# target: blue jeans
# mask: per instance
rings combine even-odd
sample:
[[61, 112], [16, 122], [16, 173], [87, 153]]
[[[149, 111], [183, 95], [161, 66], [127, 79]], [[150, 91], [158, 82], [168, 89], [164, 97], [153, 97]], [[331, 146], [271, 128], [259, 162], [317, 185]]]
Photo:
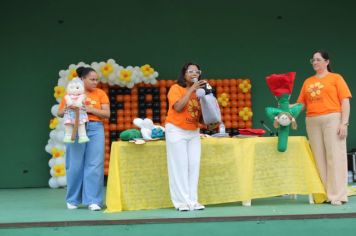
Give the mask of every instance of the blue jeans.
[[79, 144], [77, 139], [74, 144], [67, 144], [66, 149], [66, 164], [67, 186], [66, 202], [75, 205], [83, 204], [84, 205], [97, 204], [103, 206], [104, 179], [104, 151], [105, 139], [103, 126], [102, 122], [87, 122], [87, 134], [90, 140], [89, 142]]

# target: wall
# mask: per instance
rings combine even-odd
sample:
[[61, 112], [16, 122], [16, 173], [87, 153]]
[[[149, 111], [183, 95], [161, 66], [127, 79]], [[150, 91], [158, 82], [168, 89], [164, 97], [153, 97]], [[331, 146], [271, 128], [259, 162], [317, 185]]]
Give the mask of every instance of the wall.
[[[69, 64], [84, 61], [88, 63], [114, 58], [120, 65], [141, 65], [149, 62], [159, 73], [161, 79], [172, 79], [176, 78], [183, 63], [191, 60], [200, 63], [205, 77], [216, 78], [248, 77], [252, 80], [253, 91], [254, 126], [260, 128], [260, 120], [265, 120], [264, 107], [276, 104], [267, 87], [264, 78], [268, 74], [296, 71], [297, 75], [294, 92], [291, 101], [296, 99], [303, 80], [314, 73], [308, 61], [313, 51], [319, 49], [327, 49], [332, 57], [332, 68], [344, 76], [350, 87], [351, 91], [355, 91], [356, 84], [353, 80], [353, 64], [356, 51], [356, 33], [352, 29], [356, 17], [353, 11], [355, 4], [344, 1], [335, 1], [327, 4], [323, 1], [272, 1], [231, 1], [227, 0], [215, 1], [160, 0], [152, 1], [137, 0], [125, 1], [71, 1], [67, 0], [57, 1], [42, 0], [30, 1], [13, 0], [2, 4], [2, 13], [0, 17], [1, 36], [0, 41], [0, 62], [2, 70], [1, 116], [2, 132], [0, 140], [1, 145], [0, 188], [35, 187], [46, 186], [49, 176], [48, 161], [49, 157], [44, 150], [49, 131], [50, 108], [54, 104], [53, 89], [57, 82], [59, 70], [67, 68]], [[356, 147], [356, 125], [350, 120], [348, 147]], [[305, 135], [304, 117], [299, 118], [300, 129], [292, 135]], [[356, 108], [356, 104], [352, 101], [352, 114]]]

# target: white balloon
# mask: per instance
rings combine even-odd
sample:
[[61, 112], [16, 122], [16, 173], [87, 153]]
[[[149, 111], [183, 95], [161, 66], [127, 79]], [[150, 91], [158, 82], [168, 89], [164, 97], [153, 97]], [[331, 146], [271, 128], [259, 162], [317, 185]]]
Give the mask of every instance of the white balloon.
[[53, 178], [50, 178], [48, 183], [51, 188], [58, 188], [59, 186], [59, 185], [56, 180], [56, 179], [52, 177]]
[[58, 140], [56, 141], [60, 143], [61, 141], [62, 143], [64, 138], [65, 132], [62, 130], [57, 130], [55, 135], [55, 139]]
[[51, 112], [53, 116], [57, 116], [59, 105], [57, 104], [53, 106], [52, 105]]
[[67, 185], [67, 181], [66, 176], [61, 176], [57, 178], [57, 182], [59, 185], [59, 186], [63, 187]]
[[49, 161], [49, 163], [48, 163], [50, 168], [52, 168], [56, 163], [56, 162], [55, 158], [51, 158]]
[[62, 157], [57, 157], [59, 158], [55, 158], [55, 165], [60, 165], [65, 163], [65, 159]]
[[55, 176], [55, 172], [54, 172], [53, 168], [51, 168], [50, 173], [50, 174], [53, 178]]
[[53, 139], [51, 140], [56, 141], [56, 130], [52, 130], [52, 132], [51, 130], [49, 135], [50, 139]]
[[45, 147], [45, 151], [50, 154], [52, 154], [52, 151], [51, 153], [53, 146], [52, 144], [47, 144]]

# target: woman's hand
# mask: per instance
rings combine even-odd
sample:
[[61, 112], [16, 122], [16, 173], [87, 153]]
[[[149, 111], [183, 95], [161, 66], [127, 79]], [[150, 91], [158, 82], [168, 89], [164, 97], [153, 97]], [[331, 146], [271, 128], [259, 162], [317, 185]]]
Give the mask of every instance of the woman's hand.
[[207, 82], [208, 81], [202, 80], [200, 80], [194, 83], [193, 84], [190, 88], [192, 92], [198, 90], [196, 89], [200, 88], [204, 87]]
[[337, 133], [340, 139], [345, 139], [347, 136], [348, 129], [348, 125], [344, 124], [340, 124], [338, 128], [338, 129]]

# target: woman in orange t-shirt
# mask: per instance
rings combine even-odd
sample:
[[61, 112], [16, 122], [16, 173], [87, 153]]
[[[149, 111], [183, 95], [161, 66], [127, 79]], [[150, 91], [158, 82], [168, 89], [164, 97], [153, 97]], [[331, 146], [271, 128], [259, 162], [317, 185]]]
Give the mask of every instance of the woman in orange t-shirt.
[[[67, 189], [66, 200], [68, 209], [77, 209], [80, 204], [87, 205], [90, 210], [100, 210], [103, 205], [104, 181], [104, 153], [105, 139], [102, 119], [109, 118], [110, 114], [109, 100], [105, 92], [97, 87], [98, 81], [98, 76], [94, 69], [87, 67], [79, 67], [77, 70], [78, 77], [82, 79], [84, 85], [86, 97], [85, 104], [86, 111], [88, 114], [89, 121], [86, 125], [86, 131], [89, 138], [89, 142], [79, 144], [78, 139], [73, 143], [66, 144], [66, 161]], [[63, 117], [64, 109], [71, 109], [71, 107], [66, 107], [63, 98], [59, 107], [58, 115]]]
[[306, 109], [306, 127], [310, 143], [317, 165], [321, 179], [326, 189], [328, 201], [335, 205], [340, 205], [347, 202], [347, 152], [346, 146], [347, 128], [349, 123], [350, 105], [349, 100], [352, 96], [348, 87], [341, 75], [331, 72], [328, 52], [318, 51], [313, 54], [311, 62], [316, 74], [306, 79], [303, 85], [299, 96], [297, 102], [303, 104]]
[[201, 210], [205, 207], [198, 202], [198, 184], [200, 164], [201, 148], [199, 128], [199, 121], [201, 117], [201, 111], [199, 103], [195, 93], [196, 89], [204, 86], [207, 81], [201, 80], [201, 71], [198, 64], [188, 63], [183, 66], [180, 75], [176, 84], [171, 87], [168, 94], [169, 108], [166, 120], [166, 144], [169, 180], [171, 199], [175, 208], [180, 211], [197, 210]]

